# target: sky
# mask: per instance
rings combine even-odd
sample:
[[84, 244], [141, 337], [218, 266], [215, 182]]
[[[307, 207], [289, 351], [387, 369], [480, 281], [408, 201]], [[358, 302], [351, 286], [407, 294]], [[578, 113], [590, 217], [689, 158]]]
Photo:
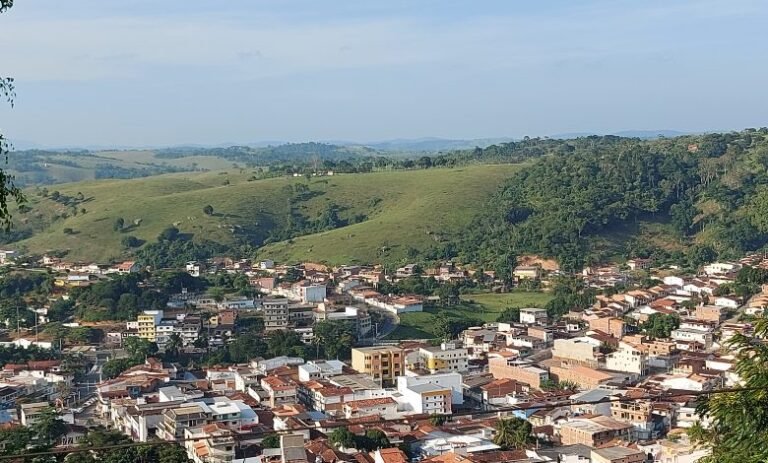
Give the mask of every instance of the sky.
[[594, 1], [564, 0], [225, 0], [17, 0], [13, 8], [0, 16], [0, 75], [16, 78], [16, 106], [0, 105], [0, 131], [19, 145], [64, 146], [149, 146], [245, 143], [264, 141], [346, 140], [364, 142], [400, 138], [438, 137], [455, 139], [536, 136], [575, 132], [609, 133], [624, 130], [716, 131], [768, 125], [768, 60], [768, 7], [763, 0], [616, 0]]

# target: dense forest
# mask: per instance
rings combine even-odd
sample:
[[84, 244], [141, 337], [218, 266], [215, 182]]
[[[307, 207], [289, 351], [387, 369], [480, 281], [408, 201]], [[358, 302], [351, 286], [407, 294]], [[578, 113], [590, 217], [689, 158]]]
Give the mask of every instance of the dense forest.
[[[600, 237], [614, 233], [623, 235], [624, 254], [643, 257], [651, 255], [662, 260], [675, 260], [694, 265], [720, 256], [733, 257], [762, 247], [768, 239], [768, 129], [647, 141], [610, 136], [561, 141], [543, 140], [538, 151], [529, 144], [524, 152], [531, 156], [540, 156], [540, 160], [509, 178], [452, 251], [461, 260], [498, 268], [520, 253], [535, 253], [556, 257], [566, 269], [576, 269], [585, 263], [606, 257], [596, 245]], [[667, 237], [663, 243], [644, 242], [633, 235], [633, 227], [641, 222], [658, 225]], [[514, 146], [506, 145], [477, 151], [478, 159], [499, 161], [519, 150]]]

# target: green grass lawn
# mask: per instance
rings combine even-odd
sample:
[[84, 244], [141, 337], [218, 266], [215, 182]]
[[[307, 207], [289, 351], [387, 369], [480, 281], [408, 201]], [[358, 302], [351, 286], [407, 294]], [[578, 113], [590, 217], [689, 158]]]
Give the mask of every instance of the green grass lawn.
[[440, 312], [452, 317], [468, 319], [478, 319], [484, 322], [494, 322], [502, 311], [508, 307], [542, 307], [553, 297], [549, 294], [538, 292], [520, 292], [503, 293], [505, 294], [489, 293], [470, 294], [462, 296], [462, 303], [457, 306], [449, 308], [427, 308], [424, 312], [408, 313], [400, 316], [401, 323], [388, 338], [395, 339], [411, 339], [434, 338], [434, 319]]

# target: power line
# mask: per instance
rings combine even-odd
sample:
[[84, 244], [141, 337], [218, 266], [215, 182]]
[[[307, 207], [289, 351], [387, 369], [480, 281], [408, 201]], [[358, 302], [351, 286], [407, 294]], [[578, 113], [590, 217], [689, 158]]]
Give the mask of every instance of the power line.
[[[608, 397], [596, 400], [584, 401], [564, 401], [540, 404], [532, 403], [497, 408], [483, 411], [471, 410], [457, 412], [445, 416], [449, 418], [468, 416], [477, 417], [518, 411], [535, 410], [547, 410], [565, 407], [585, 405], [597, 405], [616, 402], [624, 402], [628, 403], [643, 400], [647, 400], [655, 402], [669, 402], [676, 398], [707, 396], [720, 394], [765, 391], [768, 387], [750, 387], [728, 388], [709, 391], [692, 391], [650, 394], [639, 397]], [[135, 442], [95, 447], [54, 449], [49, 451], [10, 455], [0, 455], [0, 461], [5, 460], [86, 452], [146, 446], [153, 446], [173, 444], [182, 444], [189, 441], [198, 441], [204, 439], [199, 437], [141, 442]], [[317, 430], [319, 426], [299, 426], [283, 431], [254, 431], [232, 435], [233, 440], [239, 441], [274, 434], [283, 434], [305, 430]], [[417, 418], [413, 417], [381, 419], [371, 424], [407, 423], [411, 421], [420, 421], [424, 419], [422, 414]], [[344, 418], [321, 427], [326, 428], [335, 428], [358, 424]]]

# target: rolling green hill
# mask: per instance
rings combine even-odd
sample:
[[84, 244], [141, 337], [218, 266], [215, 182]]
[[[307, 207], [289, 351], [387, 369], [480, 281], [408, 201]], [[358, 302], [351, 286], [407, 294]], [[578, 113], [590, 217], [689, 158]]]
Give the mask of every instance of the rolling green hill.
[[[253, 181], [252, 172], [240, 170], [170, 174], [137, 179], [89, 181], [51, 186], [44, 197], [39, 189], [29, 191], [29, 212], [15, 212], [16, 232], [34, 231], [33, 236], [11, 245], [35, 253], [68, 249], [68, 258], [102, 261], [124, 257], [127, 252], [120, 243], [125, 236], [133, 236], [153, 243], [164, 229], [173, 225], [196, 241], [209, 240], [225, 244], [256, 243], [277, 239], [293, 230], [313, 231], [310, 226], [298, 230], [293, 223], [300, 219], [306, 223], [320, 222], [329, 209], [334, 208], [339, 228], [268, 245], [259, 253], [285, 261], [309, 259], [332, 263], [377, 261], [402, 257], [458, 234], [471, 220], [478, 209], [507, 177], [520, 167], [515, 165], [481, 165], [454, 169], [433, 169], [338, 175], [311, 179], [283, 177]], [[114, 231], [116, 218], [122, 218], [125, 224], [124, 231]], [[202, 213], [205, 205], [214, 207], [212, 216]]]

